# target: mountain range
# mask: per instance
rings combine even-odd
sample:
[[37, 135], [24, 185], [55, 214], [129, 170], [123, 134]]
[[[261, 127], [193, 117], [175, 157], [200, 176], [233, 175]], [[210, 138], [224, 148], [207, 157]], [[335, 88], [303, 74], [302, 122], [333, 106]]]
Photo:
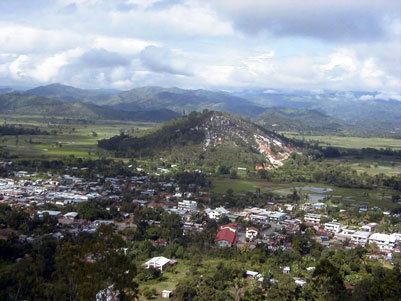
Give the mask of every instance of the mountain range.
[[96, 104], [76, 101], [63, 101], [57, 98], [52, 98], [16, 93], [8, 93], [0, 95], [0, 113], [5, 114], [28, 115], [32, 116], [34, 115], [46, 117], [59, 117], [79, 119], [104, 120], [125, 120], [149, 122], [161, 122], [178, 117], [181, 115], [171, 110], [163, 109], [156, 109], [152, 110], [131, 112], [118, 110], [102, 106], [94, 105]]
[[[135, 88], [128, 91], [122, 91], [110, 89], [82, 89], [60, 84], [53, 84], [16, 92], [4, 86], [0, 91], [0, 112], [11, 111], [19, 114], [40, 113], [53, 114], [71, 117], [134, 120], [138, 118], [135, 114], [146, 115], [146, 121], [164, 121], [192, 111], [201, 111], [205, 109], [230, 113], [251, 119], [271, 129], [283, 131], [290, 131], [294, 130], [310, 133], [332, 133], [343, 132], [347, 134], [382, 136], [400, 136], [401, 112], [401, 102], [396, 100], [388, 100], [380, 99], [380, 94], [368, 92], [353, 92], [331, 91], [316, 92], [300, 91], [281, 91], [261, 89], [255, 89], [231, 92], [204, 90], [190, 90], [177, 88], [147, 87]], [[51, 109], [51, 106], [63, 108], [63, 110]], [[158, 113], [156, 117], [152, 118], [154, 112]], [[15, 105], [10, 104], [11, 100]]]

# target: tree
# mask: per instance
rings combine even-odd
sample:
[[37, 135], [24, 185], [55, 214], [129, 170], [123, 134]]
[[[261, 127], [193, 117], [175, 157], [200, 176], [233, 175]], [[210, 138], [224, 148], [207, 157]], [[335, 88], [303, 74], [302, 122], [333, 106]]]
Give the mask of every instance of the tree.
[[339, 270], [328, 258], [323, 258], [317, 265], [312, 275], [313, 279], [313, 285], [315, 296], [318, 299], [333, 301], [340, 300], [338, 301], [344, 300], [346, 296], [345, 292], [345, 288], [343, 280], [340, 275]]

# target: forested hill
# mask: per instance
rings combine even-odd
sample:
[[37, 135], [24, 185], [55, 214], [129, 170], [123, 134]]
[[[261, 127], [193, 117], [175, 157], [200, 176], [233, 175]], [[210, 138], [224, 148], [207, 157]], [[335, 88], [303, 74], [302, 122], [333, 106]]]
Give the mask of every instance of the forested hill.
[[152, 86], [136, 88], [126, 91], [96, 89], [98, 90], [82, 89], [60, 84], [52, 84], [50, 85], [37, 87], [24, 92], [25, 95], [47, 97], [55, 98], [63, 101], [70, 102], [78, 101], [88, 103], [92, 103], [102, 106], [107, 106], [116, 110], [123, 111], [146, 111], [153, 110], [168, 109], [179, 113], [195, 111], [201, 111], [204, 109], [215, 110], [228, 112], [247, 117], [255, 117], [262, 113], [264, 108], [247, 100], [222, 91], [199, 90], [191, 90], [176, 88], [167, 88]]
[[99, 146], [106, 149], [115, 151], [118, 155], [129, 156], [159, 156], [163, 155], [193, 162], [199, 160], [199, 164], [215, 165], [224, 163], [233, 166], [251, 166], [261, 168], [268, 168], [281, 166], [283, 162], [295, 149], [287, 139], [265, 129], [247, 120], [224, 113], [212, 111], [205, 111], [201, 113], [193, 112], [187, 116], [170, 121], [153, 132], [141, 137], [134, 137], [124, 134], [107, 139], [99, 141]]
[[144, 111], [131, 112], [116, 110], [112, 108], [100, 106], [90, 103], [86, 103], [75, 101], [66, 102], [58, 99], [39, 96], [24, 95], [19, 93], [9, 93], [0, 95], [0, 113], [6, 114], [29, 115], [36, 115], [50, 117], [61, 117], [78, 119], [83, 119], [124, 120], [158, 122], [169, 120], [178, 117], [180, 114], [167, 109], [159, 109]]
[[50, 98], [56, 98], [60, 100], [66, 101], [70, 101], [74, 102], [76, 101], [97, 103], [109, 99], [112, 95], [120, 93], [122, 91], [110, 89], [82, 89], [66, 85], [56, 83], [43, 86], [39, 86], [32, 89], [27, 90], [22, 94], [33, 96], [38, 96]]
[[322, 133], [332, 133], [337, 132], [345, 128], [345, 122], [336, 118], [327, 115], [317, 110], [300, 109], [277, 107], [271, 107], [273, 108], [268, 108], [257, 118], [257, 123], [269, 129], [279, 131], [288, 131]]

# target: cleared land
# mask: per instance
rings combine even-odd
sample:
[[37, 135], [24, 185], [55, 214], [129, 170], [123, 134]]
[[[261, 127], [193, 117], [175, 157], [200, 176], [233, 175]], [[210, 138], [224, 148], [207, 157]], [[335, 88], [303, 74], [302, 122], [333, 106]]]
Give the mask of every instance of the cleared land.
[[381, 156], [378, 158], [345, 158], [329, 160], [331, 161], [348, 164], [350, 167], [354, 169], [360, 174], [365, 172], [370, 175], [384, 174], [389, 176], [396, 175], [401, 173], [401, 159], [394, 156], [391, 157]]
[[75, 120], [52, 119], [51, 121], [45, 121], [41, 118], [18, 116], [9, 116], [5, 117], [3, 115], [0, 119], [0, 123], [14, 124], [18, 124], [26, 126], [37, 127], [42, 130], [49, 132], [49, 135], [34, 135], [2, 136], [0, 139], [0, 148], [7, 151], [12, 155], [16, 155], [20, 158], [59, 158], [66, 156], [73, 155], [77, 157], [94, 158], [102, 156], [110, 157], [112, 154], [104, 150], [97, 147], [97, 141], [101, 139], [108, 138], [118, 134], [122, 131], [137, 131], [154, 127], [153, 123], [125, 122], [103, 121], [84, 122]]
[[211, 179], [213, 187], [213, 191], [223, 193], [230, 189], [231, 189], [235, 192], [255, 192], [256, 189], [260, 189], [261, 192], [272, 192], [284, 195], [290, 194], [294, 188], [305, 187], [330, 188], [332, 191], [324, 194], [332, 200], [349, 206], [367, 204], [370, 206], [377, 206], [388, 210], [392, 209], [399, 208], [399, 204], [392, 202], [392, 196], [397, 192], [390, 189], [374, 188], [376, 189], [345, 188], [319, 183], [281, 183], [269, 182], [261, 180], [253, 180], [249, 179], [245, 180], [241, 179], [232, 179], [220, 177], [212, 177]]
[[309, 136], [303, 135], [296, 133], [290, 132], [292, 133], [282, 133], [289, 138], [304, 139], [307, 141], [318, 142], [322, 146], [330, 146], [337, 147], [358, 149], [365, 148], [374, 148], [378, 149], [383, 148], [388, 148], [392, 149], [397, 150], [401, 149], [401, 139], [379, 138], [351, 137], [335, 136], [331, 135], [323, 136]]

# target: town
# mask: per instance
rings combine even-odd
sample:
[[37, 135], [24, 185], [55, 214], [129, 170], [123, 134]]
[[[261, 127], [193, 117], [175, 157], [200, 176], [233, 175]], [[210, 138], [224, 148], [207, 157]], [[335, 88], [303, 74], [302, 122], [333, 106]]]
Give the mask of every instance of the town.
[[[263, 206], [234, 207], [229, 203], [223, 204], [216, 202], [204, 175], [199, 171], [187, 172], [180, 176], [168, 169], [158, 168], [159, 173], [149, 172], [137, 167], [135, 176], [110, 176], [97, 174], [88, 179], [73, 174], [86, 169], [71, 166], [63, 173], [38, 173], [11, 169], [9, 175], [0, 179], [0, 203], [2, 207], [0, 239], [8, 239], [12, 233], [20, 242], [33, 244], [49, 236], [59, 241], [67, 237], [95, 234], [101, 227], [111, 227], [113, 232], [121, 234], [126, 242], [138, 240], [150, 242], [153, 246], [153, 257], [145, 258], [140, 264], [142, 268], [154, 270], [161, 274], [179, 265], [181, 256], [177, 256], [177, 252], [171, 252], [171, 258], [164, 256], [166, 249], [187, 237], [204, 234], [210, 237], [208, 248], [219, 250], [233, 249], [250, 252], [261, 248], [270, 253], [298, 250], [301, 254], [309, 248], [307, 244], [300, 245], [296, 237], [306, 236], [322, 248], [340, 250], [364, 249], [366, 258], [392, 265], [401, 257], [401, 232], [398, 226], [400, 213], [365, 207], [348, 208], [327, 199], [311, 200], [306, 196], [301, 198], [296, 189], [288, 196], [271, 195], [265, 201], [263, 195], [258, 196]], [[51, 226], [28, 230], [6, 219], [6, 210], [22, 212], [29, 215], [29, 219], [46, 221]], [[301, 273], [289, 264], [280, 266], [282, 273], [291, 276], [296, 286], [302, 287], [308, 283], [308, 277], [300, 277], [300, 274], [311, 273], [316, 267], [312, 264]], [[175, 284], [168, 288], [168, 281], [161, 291], [148, 289], [144, 294], [149, 297], [171, 298], [175, 293]], [[267, 276], [260, 270], [248, 270], [243, 266], [244, 277], [262, 283]], [[116, 290], [111, 286], [99, 291], [97, 295], [99, 301], [116, 294]], [[360, 219], [355, 219], [350, 211], [359, 213]], [[124, 246], [124, 254], [129, 253], [130, 244]], [[276, 279], [271, 274], [269, 282], [275, 283]], [[138, 229], [142, 234], [138, 239]], [[163, 285], [163, 277], [159, 280]]]

